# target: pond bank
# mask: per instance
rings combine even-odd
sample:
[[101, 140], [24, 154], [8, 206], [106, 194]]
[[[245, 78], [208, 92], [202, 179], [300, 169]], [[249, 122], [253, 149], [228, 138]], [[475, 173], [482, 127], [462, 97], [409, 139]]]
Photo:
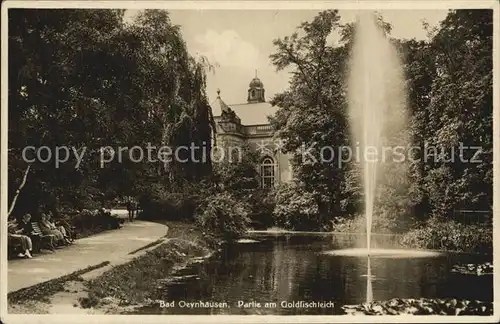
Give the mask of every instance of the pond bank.
[[8, 303], [9, 313], [15, 313], [58, 314], [62, 313], [101, 314], [117, 314], [126, 312], [149, 301], [153, 290], [152, 286], [157, 280], [162, 279], [171, 272], [183, 267], [192, 262], [210, 255], [212, 250], [208, 248], [201, 233], [197, 231], [194, 224], [190, 224], [175, 222], [164, 222], [169, 228], [168, 236], [162, 240], [158, 240], [141, 249], [128, 254], [120, 263], [104, 264], [75, 272], [69, 275], [59, 278], [10, 294]]
[[[106, 264], [60, 279], [49, 286], [39, 287], [35, 290], [9, 299], [9, 313], [83, 314], [135, 314], [158, 313], [158, 300], [176, 300], [175, 292], [179, 284], [191, 284], [195, 287], [215, 276], [221, 280], [210, 295], [203, 295], [202, 300], [227, 301], [234, 304], [237, 299], [245, 298], [245, 293], [239, 291], [240, 287], [246, 286], [247, 298], [266, 300], [267, 291], [262, 295], [255, 295], [255, 287], [261, 287], [263, 282], [275, 282], [276, 278], [283, 282], [277, 292], [283, 296], [283, 300], [295, 300], [302, 296], [297, 289], [299, 282], [307, 282], [305, 277], [297, 277], [304, 272], [304, 264], [316, 269], [318, 264], [327, 264], [313, 281], [317, 282], [326, 279], [332, 282], [341, 280], [335, 277], [339, 272], [328, 258], [315, 256], [324, 248], [320, 243], [310, 256], [297, 243], [308, 247], [307, 251], [323, 240], [313, 235], [303, 242], [304, 237], [299, 236], [290, 238], [294, 241], [283, 250], [284, 241], [275, 240], [272, 236], [266, 243], [246, 237], [238, 241], [239, 249], [224, 249], [225, 258], [208, 258], [216, 251], [207, 245], [202, 233], [192, 224], [165, 222], [169, 229], [169, 235], [163, 240], [153, 242], [141, 249], [130, 252], [128, 261], [121, 264]], [[487, 315], [491, 308], [491, 302], [474, 304], [475, 296], [465, 295], [457, 301], [437, 298], [429, 300], [417, 299], [418, 303], [414, 300], [393, 300], [385, 301], [384, 291], [379, 291], [380, 300], [371, 305], [355, 305], [358, 301], [352, 302], [336, 314], [379, 314], [382, 308], [384, 314], [393, 314], [406, 313], [419, 314], [423, 312], [438, 314], [451, 313]], [[321, 298], [344, 300], [343, 292], [353, 291], [356, 287], [350, 289], [335, 289], [331, 296], [324, 296], [322, 285], [308, 283], [308, 287], [317, 292]], [[279, 248], [267, 257], [257, 259], [247, 258], [255, 251], [261, 254], [269, 250], [270, 244]], [[232, 313], [261, 314], [262, 309], [239, 309], [233, 308]], [[199, 297], [195, 290], [183, 290], [187, 300], [194, 300]], [[373, 267], [377, 282], [383, 282], [384, 274]], [[366, 279], [360, 279], [359, 274], [354, 274], [350, 277], [357, 281]], [[484, 277], [474, 274], [466, 274], [467, 278]], [[260, 244], [262, 249], [254, 250], [253, 244]], [[205, 269], [199, 273], [191, 270], [199, 267]], [[415, 295], [409, 287], [408, 294], [418, 296], [418, 291]], [[470, 269], [470, 262], [465, 262], [466, 268]], [[419, 269], [419, 263], [410, 268]], [[216, 267], [204, 267], [213, 263]], [[174, 292], [169, 298], [167, 291]], [[489, 271], [485, 265], [480, 268]], [[235, 274], [226, 277], [224, 273]], [[222, 269], [219, 273], [213, 269]], [[462, 286], [456, 283], [452, 286]]]
[[[436, 247], [437, 244], [432, 244], [428, 247], [418, 245], [410, 242], [406, 242], [406, 235], [409, 233], [377, 233], [371, 232], [372, 237], [392, 239], [395, 245], [399, 247], [419, 251], [430, 251], [444, 253], [464, 254], [477, 255], [492, 256], [492, 251], [479, 251], [471, 250], [464, 244], [462, 249], [456, 249], [450, 248]], [[247, 231], [247, 235], [313, 235], [325, 237], [343, 237], [347, 236], [358, 237], [366, 237], [366, 232], [356, 232], [348, 231], [344, 232], [340, 231], [304, 231], [288, 230], [274, 227], [269, 229], [259, 230], [251, 230]]]

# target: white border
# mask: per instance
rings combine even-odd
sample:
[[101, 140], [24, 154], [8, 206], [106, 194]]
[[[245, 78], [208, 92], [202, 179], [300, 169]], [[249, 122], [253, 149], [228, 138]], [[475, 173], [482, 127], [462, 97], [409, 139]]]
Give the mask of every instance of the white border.
[[[500, 180], [499, 167], [500, 145], [498, 139], [500, 139], [500, 117], [499, 54], [500, 14], [498, 1], [492, 0], [462, 1], [425, 1], [421, 0], [393, 1], [242, 1], [21, 1], [7, 0], [2, 3], [1, 18], [1, 56], [2, 60], [1, 109], [1, 171], [0, 175], [1, 189], [1, 260], [6, 260], [7, 244], [6, 234], [7, 202], [7, 144], [8, 116], [7, 112], [8, 72], [7, 45], [8, 41], [7, 22], [7, 9], [12, 8], [82, 8], [165, 9], [196, 9], [271, 10], [319, 10], [332, 8], [341, 9], [373, 9], [377, 10], [390, 9], [414, 10], [421, 9], [463, 9], [486, 8], [494, 9], [493, 80], [494, 89], [493, 98], [494, 111], [493, 130], [494, 141], [493, 146], [493, 171], [494, 175], [493, 206], [494, 215], [500, 215]], [[200, 323], [254, 323], [258, 322], [273, 323], [296, 323], [300, 322], [323, 323], [345, 322], [350, 323], [414, 323], [425, 322], [444, 323], [448, 322], [461, 323], [469, 323], [500, 322], [500, 279], [495, 273], [494, 280], [494, 315], [490, 316], [323, 316], [316, 315], [304, 316], [233, 315], [200, 316], [166, 315], [16, 315], [7, 313], [7, 262], [0, 262], [1, 275], [0, 298], [1, 321], [5, 323], [65, 323], [69, 322], [96, 323], [135, 323], [139, 321], [143, 323], [183, 322]], [[494, 216], [493, 220], [494, 232], [493, 236], [494, 248], [493, 258], [494, 270], [500, 266], [497, 235], [498, 220]]]

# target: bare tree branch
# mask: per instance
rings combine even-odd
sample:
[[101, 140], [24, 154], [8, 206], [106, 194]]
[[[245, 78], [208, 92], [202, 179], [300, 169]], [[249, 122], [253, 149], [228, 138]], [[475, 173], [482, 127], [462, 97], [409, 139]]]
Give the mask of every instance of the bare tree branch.
[[14, 208], [18, 197], [20, 193], [26, 182], [28, 174], [30, 170], [32, 164], [29, 164], [27, 168], [25, 169], [22, 181], [20, 185], [16, 191], [16, 193], [14, 197], [8, 212], [8, 216], [9, 218]]

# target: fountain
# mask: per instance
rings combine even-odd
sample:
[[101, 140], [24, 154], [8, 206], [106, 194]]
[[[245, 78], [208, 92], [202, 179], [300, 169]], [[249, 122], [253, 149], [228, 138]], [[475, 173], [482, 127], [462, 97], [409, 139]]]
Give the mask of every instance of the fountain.
[[[374, 14], [369, 11], [360, 15], [357, 22], [355, 39], [351, 55], [349, 78], [349, 111], [352, 137], [356, 140], [363, 155], [356, 160], [360, 162], [363, 180], [365, 204], [366, 230], [366, 248], [356, 248], [328, 251], [324, 254], [348, 257], [367, 257], [366, 303], [373, 302], [373, 294], [371, 262], [373, 258], [418, 258], [435, 257], [441, 255], [439, 252], [398, 249], [386, 249], [372, 248], [372, 227], [377, 185], [383, 181], [383, 168], [390, 167], [391, 172], [401, 172], [398, 177], [405, 178], [405, 169], [400, 167], [394, 167], [395, 161], [386, 161], [386, 156], [378, 156], [388, 148], [406, 145], [407, 138], [403, 135], [406, 129], [404, 76], [398, 55], [395, 49], [383, 32], [377, 25]], [[366, 156], [370, 151], [376, 154], [375, 158]], [[395, 144], [394, 138], [399, 138]]]
[[333, 255], [345, 256], [394, 257], [428, 257], [440, 255], [436, 252], [396, 249], [381, 249], [373, 247], [372, 238], [372, 226], [374, 214], [374, 206], [377, 195], [377, 186], [385, 181], [383, 176], [388, 172], [402, 180], [406, 175], [406, 164], [393, 160], [386, 153], [397, 147], [407, 148], [408, 139], [407, 134], [405, 80], [401, 62], [396, 49], [377, 23], [375, 14], [369, 11], [364, 11], [358, 17], [355, 37], [350, 59], [350, 66], [348, 84], [348, 102], [351, 132], [355, 141], [363, 155], [357, 157], [363, 179], [366, 225], [366, 247], [324, 252]]
[[359, 157], [362, 174], [364, 189], [366, 225], [366, 246], [367, 254], [371, 254], [372, 227], [374, 207], [377, 186], [381, 180], [380, 173], [386, 158], [380, 155], [386, 147], [390, 147], [396, 143], [386, 142], [390, 130], [403, 130], [405, 125], [404, 106], [404, 80], [400, 61], [396, 51], [375, 20], [375, 15], [370, 12], [365, 12], [360, 15], [357, 22], [355, 38], [351, 56], [349, 79], [349, 110], [351, 122], [351, 130], [353, 137], [358, 143], [363, 156]]

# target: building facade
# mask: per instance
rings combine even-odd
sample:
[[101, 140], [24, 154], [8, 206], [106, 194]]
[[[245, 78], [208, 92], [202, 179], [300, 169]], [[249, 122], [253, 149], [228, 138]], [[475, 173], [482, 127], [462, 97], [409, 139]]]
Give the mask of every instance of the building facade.
[[277, 107], [273, 107], [270, 103], [266, 102], [264, 85], [257, 76], [250, 82], [247, 92], [247, 103], [227, 105], [221, 98], [219, 89], [217, 99], [211, 104], [212, 112], [214, 117], [215, 127], [213, 134], [217, 147], [226, 149], [230, 148], [239, 147], [245, 143], [259, 155], [259, 162], [258, 171], [260, 175], [260, 184], [262, 188], [272, 188], [278, 184], [291, 181], [292, 177], [292, 172], [289, 155], [282, 153], [280, 149], [281, 141], [274, 138], [274, 131], [267, 118], [275, 114]]

